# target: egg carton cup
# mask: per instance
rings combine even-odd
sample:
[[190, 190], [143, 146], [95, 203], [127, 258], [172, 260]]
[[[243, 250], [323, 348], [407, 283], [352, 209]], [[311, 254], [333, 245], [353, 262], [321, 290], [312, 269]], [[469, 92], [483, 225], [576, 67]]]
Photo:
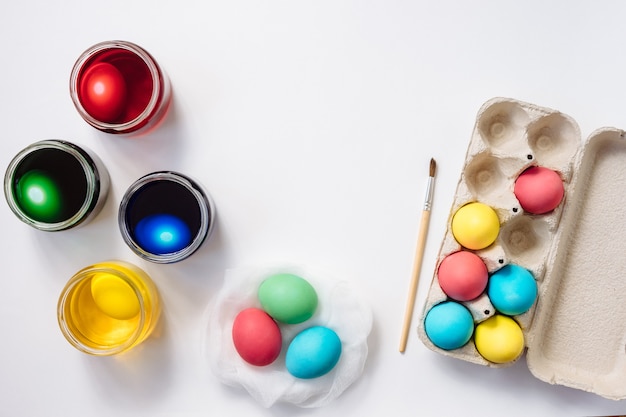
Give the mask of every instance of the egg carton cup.
[[[624, 215], [626, 180], [626, 140], [624, 131], [614, 128], [600, 128], [583, 141], [577, 124], [572, 118], [558, 111], [507, 98], [494, 98], [483, 105], [478, 114], [438, 255], [434, 274], [418, 327], [419, 337], [427, 347], [444, 355], [487, 366], [504, 367], [513, 363], [498, 364], [487, 361], [478, 352], [472, 340], [457, 350], [442, 350], [430, 341], [424, 330], [424, 318], [432, 307], [449, 299], [439, 285], [437, 273], [441, 261], [447, 256], [464, 248], [453, 237], [451, 224], [453, 216], [459, 208], [470, 202], [480, 202], [491, 206], [499, 216], [500, 231], [496, 241], [485, 249], [474, 251], [485, 263], [490, 274], [509, 264], [516, 264], [529, 270], [537, 282], [538, 296], [530, 311], [512, 318], [522, 327], [528, 367], [535, 376], [542, 380], [591, 392], [612, 399], [626, 398], [626, 282], [622, 276], [626, 271], [625, 241], [626, 219]], [[563, 181], [565, 194], [559, 206], [550, 213], [537, 215], [525, 212], [514, 194], [514, 184], [518, 176], [531, 166], [542, 166], [556, 171]], [[494, 315], [496, 311], [485, 292], [473, 301], [462, 302], [472, 314], [475, 325]]]
[[[281, 267], [227, 269], [223, 286], [205, 312], [207, 326], [203, 335], [203, 349], [212, 372], [224, 384], [245, 389], [258, 403], [267, 408], [277, 403], [288, 403], [304, 408], [321, 407], [336, 399], [362, 374], [368, 354], [367, 340], [372, 327], [373, 318], [371, 308], [346, 281], [334, 279], [327, 274], [302, 265], [288, 265]], [[250, 307], [262, 308], [257, 296], [258, 287], [266, 278], [279, 273], [290, 273], [302, 277], [312, 285], [318, 296], [318, 306], [313, 317], [302, 323], [291, 325], [279, 323], [282, 336], [282, 346], [280, 355], [272, 364], [260, 367], [248, 364], [239, 355], [235, 349], [231, 333], [234, 320], [239, 312]], [[297, 334], [306, 329], [315, 325], [325, 326], [335, 331], [342, 342], [342, 351], [339, 361], [330, 372], [320, 377], [311, 379], [300, 379], [292, 376], [285, 367], [285, 355], [289, 344]]]

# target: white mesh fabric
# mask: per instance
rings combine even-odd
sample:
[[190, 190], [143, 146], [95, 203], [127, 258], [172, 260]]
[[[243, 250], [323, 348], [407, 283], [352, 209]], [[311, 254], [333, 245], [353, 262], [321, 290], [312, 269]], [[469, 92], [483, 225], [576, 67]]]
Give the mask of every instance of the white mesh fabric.
[[[323, 274], [314, 272], [309, 268], [298, 266], [278, 268], [241, 268], [226, 271], [223, 287], [206, 309], [207, 328], [203, 330], [204, 349], [212, 372], [225, 384], [242, 387], [264, 407], [269, 407], [278, 402], [290, 403], [302, 407], [317, 407], [325, 405], [336, 398], [362, 374], [368, 352], [367, 339], [372, 326], [372, 311], [345, 281], [335, 280]], [[239, 356], [234, 347], [231, 334], [234, 319], [241, 310], [251, 307], [261, 308], [257, 295], [257, 289], [263, 280], [276, 273], [291, 273], [306, 279], [316, 290], [318, 297], [318, 307], [313, 317], [305, 322], [294, 325], [279, 324], [282, 335], [282, 350], [277, 360], [268, 366], [258, 367], [248, 364]], [[285, 354], [291, 340], [301, 331], [315, 325], [326, 326], [336, 332], [342, 343], [342, 353], [338, 363], [328, 374], [312, 379], [298, 379], [289, 374], [285, 366]]]

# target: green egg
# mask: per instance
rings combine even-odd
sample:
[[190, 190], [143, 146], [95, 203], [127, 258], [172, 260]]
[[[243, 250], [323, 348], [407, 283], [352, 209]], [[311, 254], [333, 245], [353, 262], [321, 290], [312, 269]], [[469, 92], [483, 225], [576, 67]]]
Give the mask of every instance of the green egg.
[[21, 210], [28, 216], [37, 221], [51, 223], [57, 222], [61, 220], [62, 208], [62, 201], [61, 192], [58, 186], [54, 180], [44, 172], [39, 170], [31, 170], [24, 174], [18, 181], [15, 187], [15, 198]]
[[277, 321], [288, 324], [295, 324], [303, 322], [312, 317], [317, 307], [318, 302], [318, 298], [315, 290], [308, 281], [296, 275], [287, 273], [274, 275], [264, 280], [259, 287], [258, 292], [258, 297], [263, 309], [272, 317]]

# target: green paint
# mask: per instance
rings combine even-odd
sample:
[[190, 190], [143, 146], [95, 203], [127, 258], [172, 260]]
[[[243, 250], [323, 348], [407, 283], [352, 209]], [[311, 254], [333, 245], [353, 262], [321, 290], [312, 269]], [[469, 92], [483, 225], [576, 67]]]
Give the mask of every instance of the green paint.
[[19, 178], [15, 187], [15, 198], [18, 205], [23, 212], [29, 217], [36, 221], [50, 223], [61, 221], [62, 207], [62, 201], [61, 192], [55, 181], [43, 171], [39, 170], [31, 170]]

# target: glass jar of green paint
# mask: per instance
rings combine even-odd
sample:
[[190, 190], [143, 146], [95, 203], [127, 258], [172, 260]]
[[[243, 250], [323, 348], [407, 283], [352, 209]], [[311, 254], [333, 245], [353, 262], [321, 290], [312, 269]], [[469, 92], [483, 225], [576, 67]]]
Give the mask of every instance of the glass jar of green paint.
[[16, 216], [25, 223], [37, 229], [45, 231], [57, 231], [69, 229], [85, 223], [92, 219], [104, 205], [109, 187], [109, 178], [108, 173], [102, 162], [92, 151], [63, 140], [43, 140], [30, 145], [18, 153], [10, 163], [6, 171], [4, 181], [4, 190], [7, 203]]

